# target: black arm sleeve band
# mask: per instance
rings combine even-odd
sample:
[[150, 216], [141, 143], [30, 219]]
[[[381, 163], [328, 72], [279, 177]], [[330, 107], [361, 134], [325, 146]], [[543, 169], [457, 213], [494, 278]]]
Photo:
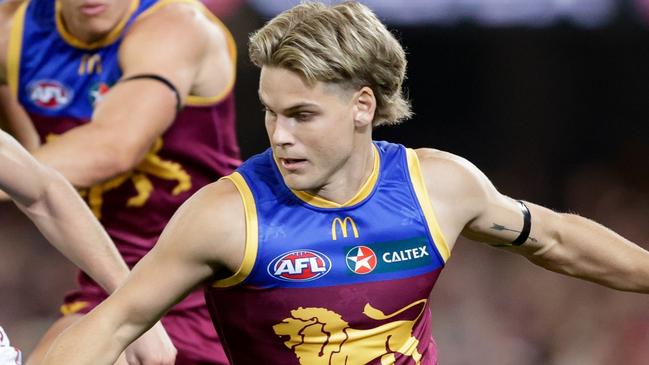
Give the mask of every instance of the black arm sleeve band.
[[526, 242], [529, 236], [531, 229], [531, 213], [527, 207], [521, 200], [516, 201], [520, 204], [522, 210], [524, 221], [523, 227], [520, 234], [512, 243], [513, 244], [519, 246]]
[[176, 100], [176, 113], [182, 109], [181, 98], [179, 93], [175, 86], [167, 79], [159, 75], [155, 74], [137, 74], [123, 79], [119, 81], [122, 82], [138, 79], [150, 79], [158, 81], [162, 83], [168, 87], [174, 93]]

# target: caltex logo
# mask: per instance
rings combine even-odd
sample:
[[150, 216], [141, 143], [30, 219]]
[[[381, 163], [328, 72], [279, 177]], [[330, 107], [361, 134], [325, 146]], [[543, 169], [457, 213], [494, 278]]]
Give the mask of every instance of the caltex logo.
[[327, 274], [331, 267], [331, 260], [325, 255], [319, 252], [312, 250], [295, 250], [283, 254], [272, 260], [268, 266], [267, 270], [270, 275], [278, 279], [286, 281], [309, 281], [317, 279]]
[[72, 92], [66, 87], [57, 81], [49, 80], [40, 80], [32, 83], [28, 86], [29, 98], [37, 106], [47, 109], [59, 109], [69, 104], [72, 98]]
[[371, 272], [376, 268], [377, 262], [377, 256], [373, 250], [366, 246], [356, 246], [348, 251], [346, 255], [346, 262], [349, 269], [353, 272], [357, 274], [367, 274]]

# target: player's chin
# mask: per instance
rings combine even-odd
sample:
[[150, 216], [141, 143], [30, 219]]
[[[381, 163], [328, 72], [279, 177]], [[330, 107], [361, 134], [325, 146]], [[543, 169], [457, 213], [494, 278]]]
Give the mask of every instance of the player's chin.
[[285, 177], [284, 180], [286, 185], [291, 189], [300, 191], [309, 190], [308, 187], [309, 185], [304, 183], [304, 182], [299, 181], [300, 179], [293, 178], [289, 177]]
[[285, 184], [292, 190], [305, 191], [309, 191], [314, 189], [314, 185], [311, 178], [310, 180], [307, 176], [290, 173], [284, 173], [283, 176]]
[[112, 21], [105, 16], [99, 15], [86, 18], [86, 32], [89, 37], [94, 40], [98, 40], [103, 38], [107, 36], [111, 31], [114, 25]]

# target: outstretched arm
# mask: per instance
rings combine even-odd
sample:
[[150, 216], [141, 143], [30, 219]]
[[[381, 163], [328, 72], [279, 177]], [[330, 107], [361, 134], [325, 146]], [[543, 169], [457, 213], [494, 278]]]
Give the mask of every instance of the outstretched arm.
[[0, 189], [6, 191], [22, 211], [32, 220], [48, 241], [83, 271], [87, 273], [109, 292], [114, 291], [127, 277], [129, 270], [113, 243], [71, 185], [57, 172], [39, 163], [10, 136], [0, 130]]
[[136, 265], [125, 284], [112, 295], [77, 323], [61, 334], [53, 344], [44, 361], [45, 365], [112, 364], [125, 347], [159, 319], [168, 309], [201, 283], [221, 271], [235, 272], [242, 260], [245, 238], [245, 223], [242, 202], [233, 184], [225, 179], [200, 190], [176, 212], [154, 248]]
[[418, 151], [423, 168], [428, 176], [428, 188], [433, 204], [438, 211], [443, 231], [452, 242], [461, 234], [471, 239], [483, 242], [521, 254], [536, 264], [550, 270], [601, 284], [615, 289], [640, 292], [649, 292], [649, 252], [602, 225], [583, 217], [573, 214], [558, 213], [538, 205], [526, 202], [530, 215], [529, 235], [520, 246], [512, 243], [520, 236], [524, 226], [524, 214], [520, 203], [498, 192], [488, 178], [474, 166], [465, 160], [447, 153], [423, 149]]
[[[39, 163], [10, 136], [0, 130], [0, 189], [8, 192], [16, 204], [35, 224], [48, 241], [83, 271], [87, 273], [108, 292], [112, 292], [126, 280], [129, 270], [110, 238], [70, 184], [60, 173]], [[173, 363], [175, 356], [175, 350], [162, 326], [158, 324], [155, 328], [140, 339], [133, 354], [146, 365], [152, 358]]]

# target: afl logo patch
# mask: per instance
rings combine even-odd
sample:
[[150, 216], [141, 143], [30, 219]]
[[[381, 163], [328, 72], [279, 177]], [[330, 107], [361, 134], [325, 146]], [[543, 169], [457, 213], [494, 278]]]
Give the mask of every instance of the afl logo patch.
[[53, 110], [63, 108], [71, 102], [72, 98], [72, 91], [59, 82], [52, 80], [38, 80], [40, 81], [35, 81], [28, 85], [29, 98], [36, 106], [47, 109], [51, 109]]
[[347, 267], [353, 272], [357, 274], [367, 274], [371, 272], [376, 268], [377, 264], [377, 257], [374, 251], [370, 248], [366, 246], [356, 246], [349, 250], [346, 255], [346, 259]]
[[271, 261], [267, 269], [269, 275], [278, 279], [286, 281], [309, 281], [317, 279], [327, 274], [331, 268], [331, 260], [325, 255], [319, 252], [312, 250], [296, 250], [282, 254]]

